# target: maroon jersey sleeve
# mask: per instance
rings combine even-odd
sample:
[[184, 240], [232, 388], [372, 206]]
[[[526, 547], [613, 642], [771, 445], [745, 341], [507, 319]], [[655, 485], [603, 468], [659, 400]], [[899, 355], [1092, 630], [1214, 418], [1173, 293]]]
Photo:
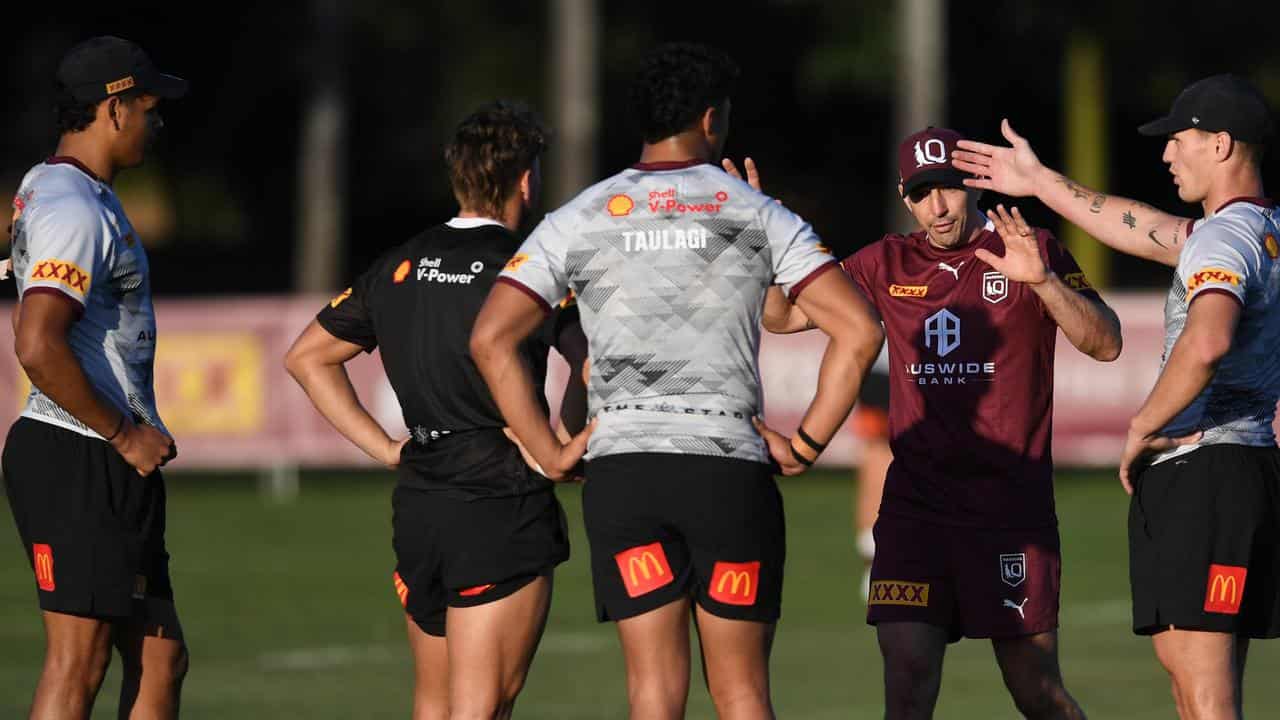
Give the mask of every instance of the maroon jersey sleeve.
[[1100, 301], [1101, 297], [1092, 286], [1077, 262], [1067, 249], [1050, 231], [1043, 229], [1036, 229], [1043, 256], [1047, 265], [1070, 288], [1095, 301]]
[[857, 288], [878, 312], [882, 312], [874, 292], [876, 272], [878, 264], [877, 250], [879, 242], [860, 250], [841, 261], [841, 267], [852, 280]]

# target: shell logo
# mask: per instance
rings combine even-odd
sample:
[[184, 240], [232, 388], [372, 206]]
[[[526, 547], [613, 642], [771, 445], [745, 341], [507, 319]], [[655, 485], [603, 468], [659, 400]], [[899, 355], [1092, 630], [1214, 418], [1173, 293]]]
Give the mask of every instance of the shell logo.
[[634, 209], [635, 203], [630, 197], [624, 194], [619, 194], [611, 197], [607, 202], [606, 209], [611, 216], [617, 217], [626, 216]]
[[1269, 257], [1274, 260], [1280, 257], [1280, 248], [1274, 235], [1268, 233], [1265, 237], [1264, 245]]
[[405, 259], [397, 266], [393, 274], [393, 280], [395, 284], [403, 283], [411, 271], [411, 264], [409, 260]]

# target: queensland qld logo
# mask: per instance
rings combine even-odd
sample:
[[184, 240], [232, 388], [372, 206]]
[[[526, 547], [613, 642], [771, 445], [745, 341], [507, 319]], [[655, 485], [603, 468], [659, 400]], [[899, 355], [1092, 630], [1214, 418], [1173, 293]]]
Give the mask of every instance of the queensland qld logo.
[[983, 273], [983, 298], [988, 302], [994, 304], [998, 303], [1004, 300], [1008, 294], [1008, 279], [999, 272], [991, 271]]
[[1001, 580], [1010, 587], [1017, 587], [1025, 581], [1027, 560], [1025, 552], [999, 555]]
[[932, 349], [940, 357], [945, 357], [960, 346], [960, 319], [948, 310], [944, 308], [926, 319], [924, 336], [926, 348]]

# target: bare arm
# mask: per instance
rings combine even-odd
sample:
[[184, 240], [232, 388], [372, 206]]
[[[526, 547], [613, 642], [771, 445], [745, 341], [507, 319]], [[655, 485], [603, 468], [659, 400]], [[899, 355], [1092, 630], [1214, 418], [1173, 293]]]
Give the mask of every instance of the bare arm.
[[[796, 304], [830, 339], [820, 366], [817, 391], [798, 428], [823, 446], [828, 444], [848, 415], [858, 395], [861, 382], [879, 354], [884, 335], [877, 315], [843, 272], [834, 267], [816, 278], [797, 298]], [[758, 426], [769, 445], [771, 454], [786, 475], [797, 475], [808, 467], [794, 457], [797, 453], [811, 461], [816, 458], [818, 451], [800, 438], [787, 438], [763, 426]]]
[[767, 291], [762, 316], [762, 325], [767, 331], [777, 334], [789, 334], [814, 329], [818, 327], [804, 312], [800, 307], [788, 300], [785, 294], [779, 286], [770, 286]]
[[1175, 267], [1185, 238], [1188, 219], [1166, 213], [1140, 201], [1112, 196], [1087, 188], [1042, 164], [1026, 139], [1014, 132], [1006, 119], [1002, 123], [1002, 133], [1012, 146], [1004, 147], [962, 139], [954, 156], [955, 167], [979, 177], [965, 180], [966, 186], [993, 190], [1010, 196], [1035, 196], [1061, 216], [1101, 242], [1118, 251]]
[[393, 469], [399, 464], [401, 450], [409, 438], [392, 439], [361, 404], [343, 365], [362, 351], [360, 346], [334, 337], [313, 319], [295, 341], [285, 357], [285, 368], [304, 390], [319, 412], [345, 437], [373, 459]]
[[1087, 297], [1067, 286], [1044, 262], [1036, 235], [1016, 207], [1007, 213], [1003, 205], [999, 204], [988, 216], [1005, 245], [1005, 255], [997, 256], [985, 249], [977, 249], [974, 256], [996, 269], [1010, 280], [1027, 284], [1041, 300], [1050, 316], [1076, 349], [1098, 360], [1111, 361], [1119, 356], [1122, 346], [1121, 328], [1118, 317], [1105, 303]]
[[1193, 298], [1184, 328], [1170, 352], [1168, 359], [1146, 401], [1132, 420], [1120, 468], [1120, 479], [1127, 492], [1132, 493], [1131, 478], [1134, 464], [1146, 454], [1168, 450], [1177, 445], [1197, 441], [1199, 434], [1181, 438], [1167, 438], [1157, 434], [1193, 401], [1212, 379], [1219, 363], [1230, 349], [1241, 310], [1239, 302], [1234, 298], [1221, 293], [1206, 293]]
[[561, 444], [537, 400], [530, 370], [519, 355], [518, 346], [543, 320], [544, 312], [533, 300], [522, 292], [504, 283], [496, 283], [491, 291], [475, 322], [470, 343], [471, 354], [508, 426], [550, 479], [557, 480], [565, 478], [585, 453], [591, 425], [568, 443]]
[[172, 438], [154, 427], [134, 425], [131, 418], [114, 407], [95, 391], [71, 349], [67, 339], [78, 309], [74, 301], [60, 295], [29, 292], [22, 302], [15, 330], [15, 354], [32, 384], [64, 410], [105, 439], [142, 475], [147, 475], [177, 454]]

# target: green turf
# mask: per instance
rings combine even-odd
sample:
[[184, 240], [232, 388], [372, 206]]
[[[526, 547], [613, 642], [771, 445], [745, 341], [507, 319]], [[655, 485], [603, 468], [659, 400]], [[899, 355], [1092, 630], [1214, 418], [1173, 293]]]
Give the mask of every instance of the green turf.
[[[411, 670], [398, 603], [391, 587], [389, 483], [385, 475], [344, 475], [334, 477], [304, 476], [301, 498], [289, 506], [266, 503], [246, 478], [216, 479], [178, 476], [170, 481], [168, 542], [174, 558], [173, 575], [193, 659], [183, 701], [185, 718], [407, 718], [410, 704]], [[873, 718], [881, 716], [880, 663], [872, 631], [862, 623], [863, 606], [854, 593], [860, 572], [850, 535], [850, 487], [842, 476], [825, 475], [783, 482], [789, 530], [785, 607], [773, 658], [775, 701], [781, 718]], [[1166, 718], [1173, 715], [1164, 674], [1155, 664], [1148, 642], [1129, 633], [1124, 495], [1109, 476], [1061, 477], [1057, 496], [1064, 544], [1063, 663], [1068, 686], [1093, 718]], [[573, 531], [574, 557], [559, 570], [551, 622], [516, 715], [525, 718], [625, 718], [625, 696], [620, 656], [613, 627], [593, 622], [578, 487], [560, 488]], [[0, 531], [0, 718], [23, 717], [38, 673], [42, 647], [32, 579], [9, 519]], [[966, 640], [948, 650], [938, 714], [940, 718], [1011, 718], [1017, 716], [1002, 687], [987, 642]], [[1280, 644], [1255, 643], [1249, 666], [1249, 713], [1268, 718], [1280, 701], [1280, 690], [1268, 679], [1280, 676]], [[706, 692], [696, 676], [688, 708], [690, 718], [713, 718]], [[112, 718], [118, 678], [113, 668], [93, 717]]]

